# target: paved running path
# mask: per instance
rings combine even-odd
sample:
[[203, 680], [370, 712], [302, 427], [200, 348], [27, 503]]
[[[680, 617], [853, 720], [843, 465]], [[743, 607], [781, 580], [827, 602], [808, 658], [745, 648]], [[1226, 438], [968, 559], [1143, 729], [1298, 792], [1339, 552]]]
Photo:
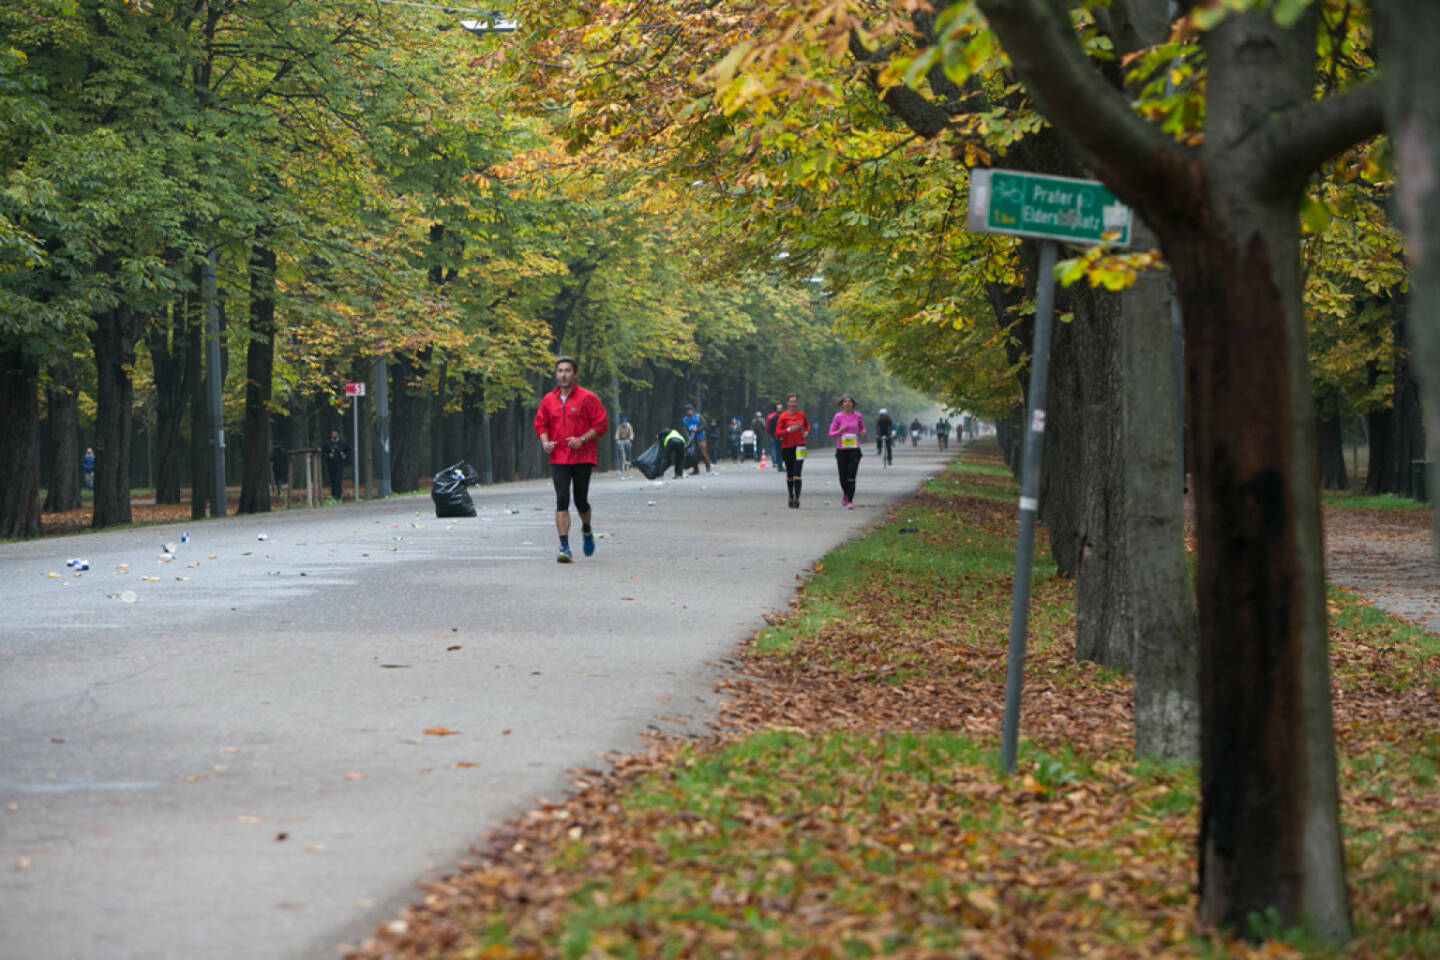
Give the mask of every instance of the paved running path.
[[1325, 560], [1327, 579], [1336, 584], [1354, 590], [1381, 609], [1436, 634], [1440, 634], [1440, 566], [1430, 524], [1417, 525], [1412, 521], [1390, 519], [1380, 512], [1328, 509], [1325, 516]]
[[[719, 661], [793, 596], [797, 575], [941, 467], [933, 444], [903, 451], [888, 471], [867, 455], [860, 471], [860, 510], [842, 511], [832, 456], [817, 450], [808, 466], [803, 510], [788, 510], [780, 474], [723, 464], [720, 475], [663, 484], [599, 475], [591, 492], [601, 549], [569, 566], [554, 563], [553, 496], [546, 481], [477, 490], [478, 519], [437, 520], [427, 496], [192, 523], [172, 563], [158, 563], [162, 543], [181, 540], [182, 524], [0, 546], [0, 954], [28, 960], [237, 960], [335, 957], [337, 943], [356, 941], [417, 896], [414, 885], [448, 871], [472, 842], [543, 795], [562, 796], [570, 766], [597, 764], [602, 751], [637, 749], [637, 736], [662, 715], [700, 721], [713, 713]], [[92, 569], [75, 577], [64, 564], [71, 555], [87, 557]], [[133, 590], [134, 604], [110, 597]]]

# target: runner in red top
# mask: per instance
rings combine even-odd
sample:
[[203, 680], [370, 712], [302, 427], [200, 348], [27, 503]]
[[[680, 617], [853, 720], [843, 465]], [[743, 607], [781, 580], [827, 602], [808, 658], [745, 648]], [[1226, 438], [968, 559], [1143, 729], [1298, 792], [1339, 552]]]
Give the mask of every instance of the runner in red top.
[[555, 520], [560, 542], [557, 562], [568, 563], [573, 560], [568, 537], [571, 524], [569, 509], [571, 488], [573, 483], [575, 505], [582, 521], [583, 551], [585, 556], [593, 555], [595, 546], [588, 493], [591, 472], [597, 464], [596, 438], [608, 431], [608, 419], [602, 403], [595, 395], [575, 383], [576, 363], [571, 357], [560, 356], [555, 363], [556, 389], [542, 396], [534, 423], [535, 429], [544, 450], [549, 455], [557, 502]]
[[801, 478], [806, 452], [806, 443], [811, 427], [809, 420], [799, 407], [797, 394], [789, 394], [786, 398], [786, 408], [775, 420], [774, 433], [780, 443], [782, 458], [785, 464], [789, 507], [798, 509], [800, 504]]

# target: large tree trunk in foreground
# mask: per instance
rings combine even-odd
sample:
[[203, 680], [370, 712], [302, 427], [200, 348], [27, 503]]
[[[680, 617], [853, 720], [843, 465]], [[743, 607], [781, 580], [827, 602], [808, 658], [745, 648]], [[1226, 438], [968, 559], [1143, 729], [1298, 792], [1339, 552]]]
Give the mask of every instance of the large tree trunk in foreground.
[[1419, 383], [1424, 422], [1428, 425], [1428, 460], [1440, 463], [1440, 98], [1435, 97], [1432, 80], [1435, 52], [1440, 49], [1440, 5], [1430, 0], [1376, 0], [1388, 123], [1395, 150], [1397, 173], [1397, 212], [1407, 238], [1407, 254], [1412, 270], [1409, 332], [1413, 350], [1410, 361]]
[[51, 441], [51, 462], [49, 467], [46, 498], [42, 507], [42, 512], [61, 512], [80, 508], [83, 502], [80, 487], [81, 466], [76, 433], [78, 415], [77, 388], [71, 360], [67, 357], [50, 366], [50, 385], [47, 391], [46, 403]]
[[1069, 17], [1047, 0], [980, 0], [981, 7], [1042, 111], [1074, 140], [1093, 170], [1156, 229], [1176, 277], [1185, 319], [1187, 395], [1192, 407], [1199, 571], [1202, 744], [1200, 847], [1201, 918], [1254, 936], [1250, 918], [1275, 913], [1277, 921], [1340, 942], [1351, 935], [1340, 840], [1314, 438], [1298, 248], [1298, 207], [1306, 176], [1327, 157], [1380, 130], [1379, 92], [1372, 84], [1314, 102], [1316, 11], [1313, 7], [1288, 29], [1265, 13], [1233, 13], [1202, 38], [1208, 72], [1205, 140], [1198, 152], [1183, 148], [1135, 114], [1127, 101], [1107, 86], [1078, 45]]
[[41, 536], [38, 490], [40, 473], [39, 427], [39, 359], [13, 346], [0, 350], [0, 538], [31, 538]]
[[[1204, 39], [1209, 72], [1207, 138], [1201, 162], [1190, 167], [1195, 192], [1172, 207], [1161, 230], [1186, 310], [1188, 392], [1194, 405], [1197, 538], [1201, 545], [1199, 571], [1202, 712], [1201, 913], [1204, 920], [1255, 935], [1250, 918], [1274, 909], [1283, 923], [1299, 923], [1328, 938], [1346, 940], [1351, 932], [1340, 832], [1315, 451], [1314, 409], [1307, 353], [1298, 229], [1301, 177], [1289, 170], [1288, 189], [1279, 189], [1249, 150], [1231, 148], [1254, 142], [1256, 114], [1290, 109], [1312, 98], [1315, 22], [1313, 13], [1288, 32], [1267, 14], [1230, 17]], [[1196, 221], [1210, 225], [1203, 235], [1191, 227]]]
[[268, 455], [270, 451], [270, 402], [272, 394], [275, 323], [274, 280], [277, 253], [262, 241], [252, 248], [250, 262], [250, 338], [247, 348], [243, 441], [242, 486], [238, 510], [242, 513], [268, 512], [270, 508], [270, 486], [272, 473]]

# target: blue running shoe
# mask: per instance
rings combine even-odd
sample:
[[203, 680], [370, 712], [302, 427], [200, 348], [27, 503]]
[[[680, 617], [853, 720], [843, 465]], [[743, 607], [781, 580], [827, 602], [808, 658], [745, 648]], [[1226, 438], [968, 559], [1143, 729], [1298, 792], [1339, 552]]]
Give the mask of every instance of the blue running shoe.
[[583, 542], [582, 546], [584, 555], [588, 557], [592, 556], [595, 551], [595, 538], [592, 532], [587, 532], [583, 534]]
[[562, 563], [569, 563], [573, 562], [573, 556], [571, 550], [567, 547], [562, 547], [559, 551], [556, 558], [557, 562]]

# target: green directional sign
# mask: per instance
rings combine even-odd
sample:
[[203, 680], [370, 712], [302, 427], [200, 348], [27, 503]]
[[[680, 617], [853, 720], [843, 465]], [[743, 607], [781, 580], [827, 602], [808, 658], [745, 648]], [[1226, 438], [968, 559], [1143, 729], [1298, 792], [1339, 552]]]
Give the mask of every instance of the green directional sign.
[[997, 169], [975, 169], [971, 171], [967, 227], [971, 230], [1085, 244], [1104, 244], [1123, 247], [1130, 243], [1131, 211], [1099, 182]]

